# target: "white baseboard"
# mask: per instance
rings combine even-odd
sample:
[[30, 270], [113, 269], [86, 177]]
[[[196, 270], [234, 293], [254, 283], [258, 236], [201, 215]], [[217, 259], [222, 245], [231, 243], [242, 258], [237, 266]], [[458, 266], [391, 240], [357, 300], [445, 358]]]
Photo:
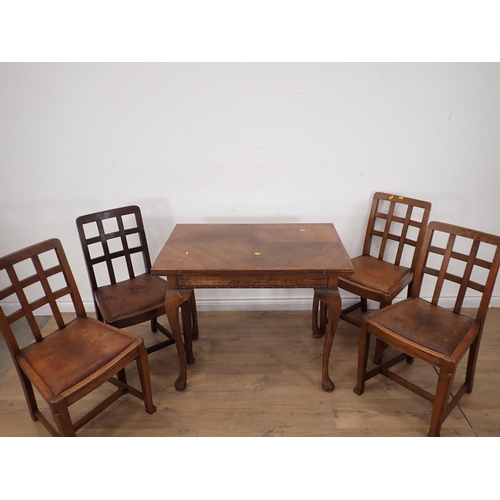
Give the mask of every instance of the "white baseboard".
[[[197, 298], [196, 301], [198, 310], [203, 311], [233, 311], [244, 310], [267, 311], [294, 310], [311, 310], [312, 302], [312, 298], [271, 298], [267, 299], [263, 298], [241, 299], [211, 299]], [[464, 308], [477, 308], [479, 305], [479, 300], [472, 298], [464, 300]], [[442, 307], [449, 308], [454, 308], [454, 298], [443, 298], [441, 302]], [[342, 297], [342, 307], [348, 307], [357, 301], [352, 296], [347, 298]], [[492, 307], [500, 307], [500, 297], [492, 297], [491, 304]], [[379, 304], [368, 300], [368, 305], [369, 309], [377, 309]], [[430, 301], [431, 297], [426, 299]], [[398, 302], [397, 298], [394, 302]]]
[[[274, 297], [268, 298], [256, 297], [248, 298], [211, 298], [197, 297], [196, 302], [198, 311], [226, 311], [253, 310], [258, 311], [303, 310], [310, 310], [312, 306], [312, 299], [307, 297], [278, 298]], [[18, 304], [10, 302], [2, 302], [1, 305], [4, 311], [7, 315], [19, 308]], [[61, 312], [73, 312], [74, 310], [71, 301], [58, 301]], [[479, 304], [477, 298], [464, 299], [464, 308], [477, 308]], [[47, 304], [36, 311], [36, 316], [43, 316], [52, 315], [50, 308]], [[352, 296], [342, 298], [343, 307], [347, 307], [356, 301]], [[450, 297], [449, 299], [444, 299], [441, 304], [444, 307], [453, 307], [454, 303], [454, 299]], [[491, 298], [491, 307], [500, 307], [500, 296], [496, 296]], [[92, 301], [84, 302], [85, 310], [89, 312], [94, 312], [94, 305]], [[378, 307], [377, 303], [369, 301], [368, 307], [376, 309]]]

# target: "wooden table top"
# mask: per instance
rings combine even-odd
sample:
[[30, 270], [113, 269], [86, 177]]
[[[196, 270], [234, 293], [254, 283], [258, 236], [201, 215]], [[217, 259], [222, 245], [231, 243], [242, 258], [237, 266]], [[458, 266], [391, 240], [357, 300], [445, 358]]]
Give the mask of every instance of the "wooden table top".
[[153, 275], [165, 276], [185, 272], [206, 273], [215, 272], [231, 273], [272, 271], [277, 272], [323, 272], [327, 274], [349, 274], [353, 272], [352, 263], [332, 223], [285, 223], [283, 224], [177, 224], [154, 263], [151, 270]]

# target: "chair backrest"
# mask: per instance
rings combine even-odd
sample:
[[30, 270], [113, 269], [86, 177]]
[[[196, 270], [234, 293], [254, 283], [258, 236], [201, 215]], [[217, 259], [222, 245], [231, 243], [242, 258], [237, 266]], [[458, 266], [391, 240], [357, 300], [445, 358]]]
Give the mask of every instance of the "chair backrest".
[[58, 239], [50, 239], [28, 247], [0, 258], [0, 271], [3, 281], [11, 283], [0, 291], [0, 301], [7, 300], [16, 309], [7, 315], [0, 306], [0, 327], [12, 356], [16, 355], [20, 349], [11, 327], [12, 322], [25, 318], [36, 342], [40, 342], [43, 338], [33, 312], [48, 303], [59, 328], [63, 328], [66, 324], [61, 314], [57, 300], [68, 295], [71, 297], [77, 316], [82, 317], [87, 316], [75, 281], [61, 243]]
[[476, 320], [483, 323], [487, 313], [500, 264], [500, 237], [486, 233], [440, 222], [432, 222], [428, 225], [422, 250], [415, 272], [414, 285], [411, 292], [412, 297], [421, 296], [421, 292], [424, 285], [432, 290], [432, 304], [439, 305], [440, 299], [454, 302], [453, 309], [454, 313], [460, 313], [462, 309], [466, 295], [473, 296], [479, 303], [476, 316]]
[[[100, 286], [116, 283], [125, 279], [131, 279], [140, 274], [149, 273], [151, 268], [151, 262], [142, 217], [138, 206], [128, 206], [80, 216], [76, 219], [76, 223], [92, 289], [94, 292]], [[105, 264], [106, 273], [100, 268]]]
[[422, 246], [425, 230], [428, 223], [431, 207], [430, 202], [410, 198], [386, 193], [376, 192], [373, 197], [363, 248], [363, 255], [370, 255], [384, 261], [401, 266], [404, 253], [408, 267], [414, 268]]

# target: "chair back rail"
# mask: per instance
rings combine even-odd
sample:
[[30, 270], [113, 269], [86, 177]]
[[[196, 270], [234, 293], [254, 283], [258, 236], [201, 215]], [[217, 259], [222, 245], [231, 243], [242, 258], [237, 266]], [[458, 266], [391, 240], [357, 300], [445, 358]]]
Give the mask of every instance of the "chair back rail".
[[[135, 268], [132, 259], [132, 255], [140, 253], [143, 259], [144, 272], [149, 273], [151, 268], [151, 262], [141, 213], [138, 206], [128, 206], [115, 209], [98, 212], [78, 217], [76, 221], [79, 236], [86, 263], [92, 290], [96, 291], [100, 285], [96, 271], [96, 266], [104, 262], [107, 268], [110, 284], [116, 284], [118, 280], [115, 267], [116, 259], [124, 258], [129, 279], [133, 279], [139, 274]], [[96, 244], [101, 244], [101, 255], [91, 256], [90, 247]], [[111, 250], [109, 244], [110, 240], [120, 241], [121, 248], [117, 250]], [[107, 230], [103, 221], [115, 222], [117, 230]], [[131, 244], [126, 237], [137, 234], [139, 240], [139, 244]], [[126, 227], [123, 219], [127, 216], [133, 216], [133, 225]], [[93, 229], [98, 233], [94, 236], [86, 236]]]
[[[0, 306], [0, 327], [12, 355], [18, 354], [20, 348], [11, 327], [12, 323], [25, 317], [36, 342], [40, 342], [43, 338], [34, 314], [36, 310], [48, 304], [59, 328], [64, 328], [66, 324], [62, 316], [57, 300], [69, 295], [73, 303], [77, 316], [82, 317], [86, 316], [82, 300], [61, 243], [58, 239], [50, 239], [28, 247], [21, 251], [10, 254], [0, 258], [0, 272], [6, 272], [11, 283], [0, 291], [0, 301], [12, 296], [19, 305], [13, 312], [7, 315]], [[30, 298], [26, 290], [39, 282], [43, 295], [35, 299]], [[21, 277], [17, 268], [30, 263], [34, 271], [26, 277]], [[44, 266], [40, 258], [41, 254], [57, 260], [57, 265]], [[50, 279], [59, 275], [62, 277], [62, 285], [58, 286], [56, 280]]]
[[[480, 302], [475, 319], [483, 325], [489, 305], [500, 265], [500, 237], [479, 231], [441, 222], [434, 221], [429, 224], [425, 235], [424, 248], [416, 267], [414, 285], [410, 295], [416, 297], [420, 295], [426, 276], [433, 276], [435, 280], [431, 302], [437, 306], [442, 295], [445, 282], [449, 281], [460, 286], [454, 303], [453, 310], [457, 314], [461, 312], [468, 290], [473, 290], [481, 294]], [[473, 274], [476, 267], [487, 271], [482, 283]], [[428, 262], [433, 254], [441, 258], [440, 267], [433, 266]], [[457, 247], [466, 240], [470, 240], [470, 248], [467, 254]], [[462, 273], [457, 266], [453, 266], [453, 260], [464, 263]], [[438, 245], [437, 241], [444, 234], [447, 242]], [[490, 254], [490, 258], [481, 257], [481, 249]]]
[[[363, 255], [372, 255], [376, 253], [376, 258], [400, 266], [404, 251], [409, 247], [413, 249], [410, 268], [414, 267], [423, 242], [424, 234], [429, 218], [431, 203], [421, 200], [379, 192], [374, 194], [363, 247]], [[389, 257], [389, 245], [391, 241], [396, 242], [397, 246], [393, 257]], [[416, 239], [409, 236], [410, 227], [416, 228], [418, 232]], [[378, 253], [376, 251], [375, 240], [379, 241]], [[383, 225], [383, 229], [377, 227], [380, 220]], [[404, 214], [398, 214], [401, 210]]]

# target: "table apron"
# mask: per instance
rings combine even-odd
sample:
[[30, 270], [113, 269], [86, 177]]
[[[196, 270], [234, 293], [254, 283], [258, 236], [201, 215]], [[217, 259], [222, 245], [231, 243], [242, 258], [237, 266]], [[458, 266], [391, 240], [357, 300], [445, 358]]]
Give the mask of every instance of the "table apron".
[[322, 273], [267, 273], [246, 275], [238, 273], [205, 273], [201, 274], [191, 273], [180, 273], [174, 276], [170, 275], [166, 278], [171, 288], [324, 288], [332, 286], [332, 280], [336, 282], [337, 275], [333, 280], [331, 275]]

